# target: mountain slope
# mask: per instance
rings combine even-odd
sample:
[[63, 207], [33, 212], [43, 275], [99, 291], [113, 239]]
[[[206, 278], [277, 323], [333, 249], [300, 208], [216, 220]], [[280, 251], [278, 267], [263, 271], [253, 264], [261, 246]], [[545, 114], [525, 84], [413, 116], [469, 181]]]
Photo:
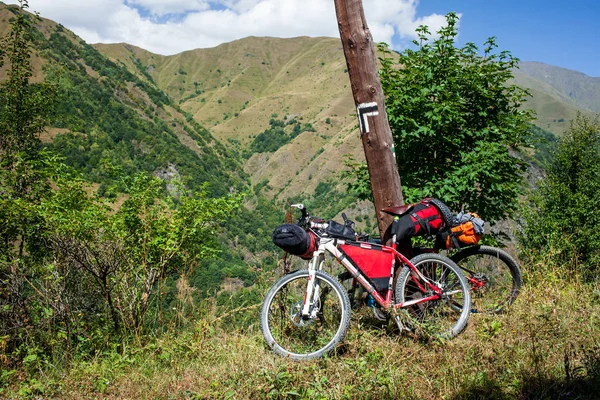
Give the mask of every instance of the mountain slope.
[[[192, 188], [199, 188], [205, 181], [211, 184], [211, 191], [214, 195], [227, 193], [230, 187], [244, 186], [239, 164], [219, 141], [215, 140], [209, 132], [183, 113], [175, 103], [148, 79], [142, 80], [123, 66], [114, 63], [62, 26], [46, 19], [36, 21], [34, 65], [37, 80], [44, 76], [56, 86], [58, 95], [52, 126], [42, 139], [66, 158], [66, 162], [85, 172], [90, 179], [103, 185], [101, 191], [118, 186], [123, 178], [142, 171], [150, 172], [166, 177], [182, 176]], [[9, 21], [16, 9], [0, 5], [0, 31], [6, 34]]]
[[272, 193], [282, 199], [304, 193], [312, 193], [320, 181], [331, 179], [341, 167], [344, 154], [349, 153], [362, 158], [362, 145], [357, 134], [352, 131], [357, 122], [351, 114], [354, 107], [345, 68], [345, 61], [339, 40], [330, 38], [302, 38], [287, 39], [250, 37], [208, 49], [199, 49], [168, 57], [154, 55], [124, 44], [110, 45], [96, 45], [98, 49], [112, 59], [142, 70], [199, 122], [208, 127], [217, 138], [232, 148], [242, 152], [250, 146], [256, 136], [268, 128], [270, 119], [278, 119], [286, 123], [295, 120], [304, 124], [309, 123], [315, 128], [315, 132], [306, 131], [273, 153], [254, 154], [246, 162], [245, 169], [255, 184], [268, 180]]
[[570, 121], [575, 119], [579, 112], [586, 116], [593, 117], [595, 113], [578, 105], [571, 100], [566, 98], [563, 94], [546, 82], [540, 80], [525, 74], [519, 70], [513, 72], [514, 78], [512, 82], [520, 86], [528, 89], [533, 96], [526, 101], [525, 107], [534, 110], [536, 114], [535, 124], [539, 127], [560, 136], [569, 126]]
[[[359, 159], [363, 159], [363, 151], [355, 126], [354, 107], [342, 49], [338, 38], [299, 38], [287, 39], [250, 37], [208, 49], [198, 49], [167, 57], [153, 54], [126, 44], [96, 45], [98, 49], [109, 57], [139, 71], [140, 77], [148, 76], [198, 121], [209, 128], [219, 140], [241, 153], [248, 149], [259, 134], [269, 128], [269, 121], [274, 118], [287, 122], [293, 119], [312, 124], [317, 132], [304, 132], [276, 151], [253, 154], [245, 163], [245, 171], [251, 175], [254, 184], [266, 181], [272, 189], [270, 193], [282, 199], [313, 192], [319, 181], [330, 180], [342, 166], [343, 154], [350, 154]], [[579, 111], [589, 116], [594, 113], [582, 108], [551, 85], [519, 70], [515, 72], [514, 82], [531, 90], [533, 97], [524, 105], [537, 113], [536, 126], [560, 135]]]
[[520, 72], [539, 81], [544, 82], [557, 91], [565, 102], [571, 102], [581, 108], [584, 108], [596, 113], [600, 113], [600, 77], [591, 77], [579, 72], [538, 62], [522, 62], [520, 65]]
[[[124, 171], [166, 169], [172, 162], [187, 175], [194, 174], [194, 184], [207, 179], [225, 190], [220, 173], [242, 169], [234, 160], [234, 154], [243, 155], [243, 170], [255, 185], [261, 184], [267, 192], [279, 199], [309, 196], [321, 181], [334, 182], [346, 153], [362, 160], [363, 152], [354, 117], [354, 107], [339, 38], [301, 38], [286, 39], [250, 37], [208, 49], [199, 49], [170, 56], [161, 56], [127, 44], [99, 44], [94, 46], [98, 53], [59, 25], [46, 21], [39, 26], [48, 44], [41, 56], [68, 65], [69, 79], [63, 79], [54, 71], [63, 92], [71, 96], [71, 105], [62, 109], [52, 134], [64, 138], [55, 141], [73, 164], [90, 165], [89, 174], [102, 174], [102, 154], [90, 155], [101, 146], [114, 154]], [[581, 108], [554, 86], [517, 70], [515, 82], [530, 89], [534, 96], [526, 105], [538, 113], [537, 125], [560, 135]], [[249, 150], [264, 131], [270, 129], [271, 120], [284, 125], [288, 140], [275, 150], [254, 153]], [[111, 129], [126, 133], [125, 144], [121, 143], [122, 133], [98, 140], [89, 138], [95, 130], [105, 133]], [[144, 138], [131, 138], [132, 131], [119, 125], [136, 119], [132, 129]], [[291, 131], [299, 124], [313, 127], [291, 137]], [[222, 167], [215, 159], [229, 162], [231, 167]], [[187, 158], [190, 152], [207, 163]], [[176, 147], [172, 146], [165, 138], [177, 138]], [[211, 133], [202, 129], [194, 121], [208, 127]], [[64, 132], [80, 132], [84, 135], [65, 135]], [[107, 119], [121, 119], [107, 126]], [[154, 145], [155, 138], [160, 138], [162, 145]], [[83, 148], [85, 157], [80, 157], [78, 148]], [[79, 87], [83, 79], [83, 91], [73, 89]], [[341, 192], [343, 185], [333, 184]], [[186, 151], [177, 150], [181, 144]], [[76, 106], [77, 101], [87, 107]], [[203, 166], [196, 168], [196, 161]]]
[[[200, 121], [208, 126], [213, 126], [212, 130], [221, 140], [232, 137], [244, 139], [243, 135], [235, 134], [235, 129], [242, 125], [250, 131], [258, 131], [266, 128], [271, 114], [283, 105], [290, 106], [290, 112], [312, 118], [325, 106], [323, 96], [324, 92], [332, 92], [330, 98], [343, 92], [352, 106], [350, 89], [342, 90], [348, 85], [347, 78], [344, 74], [345, 64], [339, 40], [330, 38], [299, 38], [287, 39], [250, 37], [208, 49], [199, 49], [167, 57], [148, 54], [140, 54], [139, 50], [127, 45], [97, 45], [98, 49], [110, 57], [131, 65], [138, 59], [161, 88], [170, 96], [181, 103], [183, 108], [190, 112]], [[239, 118], [234, 122], [224, 120], [224, 114], [232, 116], [237, 112]]]

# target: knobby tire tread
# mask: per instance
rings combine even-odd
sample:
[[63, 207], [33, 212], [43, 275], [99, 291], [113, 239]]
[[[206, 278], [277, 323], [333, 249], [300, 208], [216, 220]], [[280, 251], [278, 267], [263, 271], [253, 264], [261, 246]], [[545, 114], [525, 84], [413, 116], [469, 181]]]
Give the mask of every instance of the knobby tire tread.
[[[487, 311], [485, 312], [498, 314], [505, 311], [505, 306], [511, 305], [517, 297], [520, 291], [522, 284], [521, 272], [517, 262], [512, 256], [502, 249], [490, 246], [480, 245], [477, 246], [467, 247], [461, 250], [450, 257], [452, 260], [460, 266], [460, 262], [470, 257], [481, 255], [486, 255], [498, 258], [501, 261], [507, 266], [511, 274], [513, 283], [511, 291], [503, 306], [492, 311]], [[482, 312], [482, 310], [473, 309], [474, 312]]]
[[269, 312], [271, 304], [275, 298], [276, 294], [289, 283], [297, 279], [308, 278], [309, 270], [300, 270], [284, 276], [272, 286], [266, 296], [262, 307], [260, 316], [262, 333], [269, 347], [276, 353], [286, 358], [294, 360], [307, 360], [321, 357], [335, 349], [336, 345], [343, 340], [347, 332], [350, 321], [350, 301], [347, 292], [337, 280], [327, 273], [323, 271], [316, 271], [316, 279], [326, 281], [335, 292], [341, 302], [342, 312], [342, 316], [339, 329], [328, 344], [319, 350], [309, 353], [294, 353], [289, 351], [276, 342], [271, 333], [271, 329], [269, 326]]
[[[470, 314], [471, 302], [469, 284], [462, 271], [455, 262], [448, 258], [438, 254], [426, 253], [415, 256], [410, 261], [417, 269], [426, 263], [431, 262], [440, 263], [454, 273], [459, 282], [461, 290], [464, 296], [463, 301], [459, 304], [452, 300], [448, 301], [454, 304], [453, 308], [455, 312], [460, 314], [456, 322], [451, 328], [443, 332], [433, 332], [434, 335], [445, 339], [454, 338], [466, 328]], [[405, 301], [404, 292], [410, 278], [412, 270], [408, 267], [404, 267], [398, 276], [395, 288], [395, 295], [396, 301], [401, 303]]]

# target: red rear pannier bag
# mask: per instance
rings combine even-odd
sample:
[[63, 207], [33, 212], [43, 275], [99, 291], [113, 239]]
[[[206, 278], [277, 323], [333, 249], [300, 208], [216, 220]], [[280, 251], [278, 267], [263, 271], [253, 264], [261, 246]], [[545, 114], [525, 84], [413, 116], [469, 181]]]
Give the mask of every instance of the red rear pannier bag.
[[423, 202], [416, 204], [410, 213], [404, 215], [399, 219], [394, 221], [392, 225], [392, 233], [396, 233], [396, 241], [399, 242], [410, 237], [436, 234], [443, 227], [445, 223], [442, 215], [439, 209], [432, 203], [424, 200]]
[[352, 262], [356, 267], [360, 269], [365, 276], [367, 276], [378, 291], [383, 291], [387, 290], [391, 272], [392, 262], [395, 255], [391, 252], [384, 252], [380, 246], [355, 243], [357, 244], [349, 244], [339, 245], [338, 247]]

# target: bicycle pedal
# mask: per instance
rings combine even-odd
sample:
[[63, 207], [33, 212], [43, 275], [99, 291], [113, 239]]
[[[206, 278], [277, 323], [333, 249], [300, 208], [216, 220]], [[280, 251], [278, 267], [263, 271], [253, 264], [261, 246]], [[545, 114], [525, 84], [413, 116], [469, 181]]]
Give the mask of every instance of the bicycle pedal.
[[374, 317], [378, 320], [383, 322], [387, 321], [387, 317], [385, 312], [380, 309], [376, 307], [370, 307], [372, 308]]
[[403, 324], [399, 316], [397, 314], [394, 319], [401, 333], [402, 332], [411, 332], [412, 330], [410, 328]]

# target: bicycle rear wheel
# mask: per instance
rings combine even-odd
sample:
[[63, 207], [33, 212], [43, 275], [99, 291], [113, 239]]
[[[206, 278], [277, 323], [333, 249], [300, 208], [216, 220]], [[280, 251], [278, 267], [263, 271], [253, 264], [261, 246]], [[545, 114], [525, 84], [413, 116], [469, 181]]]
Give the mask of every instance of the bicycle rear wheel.
[[[435, 337], [452, 338], [459, 334], [467, 325], [470, 312], [471, 300], [468, 282], [458, 266], [452, 260], [437, 254], [422, 254], [413, 258], [411, 262], [426, 278], [432, 284], [442, 290], [441, 298], [412, 305], [406, 307], [415, 323], [421, 331]], [[416, 276], [409, 267], [404, 267], [399, 274], [395, 289], [396, 303], [403, 303], [418, 300], [434, 295], [433, 290], [429, 289], [422, 278]]]
[[516, 261], [507, 253], [500, 249], [488, 246], [475, 246], [466, 248], [453, 255], [451, 259], [456, 262], [463, 271], [470, 283], [473, 306], [471, 312], [482, 313], [500, 313], [509, 305], [513, 303], [519, 293], [522, 283], [520, 270]]
[[335, 348], [338, 343], [343, 340], [348, 328], [350, 319], [350, 303], [347, 293], [339, 283], [327, 273], [320, 271], [316, 272], [315, 281], [315, 291], [309, 317], [302, 318], [302, 309], [309, 279], [309, 270], [302, 270], [287, 275], [280, 279], [270, 290], [265, 298], [261, 312], [261, 326], [263, 335], [267, 343], [277, 354], [296, 360], [310, 359], [322, 356]]

